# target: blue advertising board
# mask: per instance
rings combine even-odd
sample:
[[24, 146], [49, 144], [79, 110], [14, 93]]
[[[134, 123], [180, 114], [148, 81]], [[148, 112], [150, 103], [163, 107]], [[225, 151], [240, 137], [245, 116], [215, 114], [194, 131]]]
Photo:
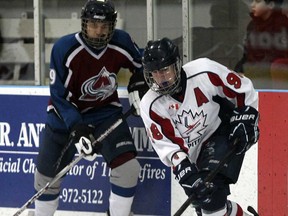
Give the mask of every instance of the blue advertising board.
[[[0, 96], [0, 111], [1, 115], [0, 124], [0, 190], [2, 195], [0, 197], [0, 207], [8, 207], [19, 208], [34, 195], [33, 181], [37, 154], [40, 143], [39, 138], [41, 131], [45, 126], [45, 112], [49, 97], [48, 94], [41, 94], [37, 93], [37, 88], [33, 88], [32, 93], [26, 94], [3, 94], [3, 90]], [[170, 168], [164, 166], [157, 156], [152, 147], [146, 134], [141, 118], [132, 116], [127, 119], [133, 136], [138, 153], [137, 157], [142, 167], [139, 176], [139, 183], [133, 205], [132, 210], [137, 215], [171, 215], [171, 173]], [[109, 177], [110, 171], [102, 156], [98, 156], [95, 161], [80, 160], [67, 174], [64, 180], [60, 198], [60, 204], [58, 209], [72, 211], [105, 212], [108, 207], [108, 199], [110, 190]], [[129, 105], [127, 97], [123, 96], [120, 101], [123, 104], [124, 112], [129, 109]], [[29, 208], [33, 208], [32, 204]]]

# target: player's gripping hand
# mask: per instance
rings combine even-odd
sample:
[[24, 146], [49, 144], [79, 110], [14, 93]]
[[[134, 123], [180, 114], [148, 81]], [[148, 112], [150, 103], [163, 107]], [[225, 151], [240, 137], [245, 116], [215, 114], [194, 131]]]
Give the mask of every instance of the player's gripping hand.
[[204, 204], [210, 203], [211, 201], [212, 194], [217, 190], [217, 187], [212, 183], [214, 182], [204, 182], [202, 178], [198, 178], [193, 184], [191, 190], [195, 197], [196, 198], [192, 199], [192, 205], [195, 207], [200, 207]]
[[259, 126], [258, 128], [259, 115], [258, 111], [254, 108], [250, 106], [244, 106], [246, 107], [238, 108], [234, 109], [232, 114], [230, 120], [231, 129], [229, 137], [230, 140], [233, 141], [237, 138], [239, 140], [237, 144], [236, 154], [238, 155], [244, 153], [254, 144], [258, 141], [259, 137]]
[[216, 186], [212, 183], [204, 183], [204, 182], [201, 177], [205, 177], [204, 176], [200, 174], [195, 166], [195, 164], [191, 164], [189, 160], [186, 158], [178, 165], [174, 168], [173, 172], [175, 175], [175, 179], [177, 180], [184, 190], [187, 196], [195, 196], [192, 200], [192, 205], [195, 207], [201, 206], [210, 202], [212, 194], [216, 191]]
[[148, 90], [149, 89], [148, 85], [147, 85], [142, 72], [136, 72], [134, 73], [133, 73], [129, 81], [128, 88], [128, 92], [129, 102], [131, 106], [134, 106], [135, 110], [134, 115], [136, 116], [140, 116], [140, 101], [144, 95]]
[[86, 160], [93, 161], [97, 156], [97, 154], [93, 151], [93, 147], [91, 142], [92, 141], [87, 138], [83, 136], [81, 138], [80, 136], [79, 142], [75, 143], [76, 148], [79, 154], [83, 153]]
[[93, 125], [79, 124], [75, 126], [74, 126], [71, 133], [70, 134], [70, 138], [69, 138], [73, 144], [74, 143], [77, 150], [79, 154], [84, 154], [84, 158], [90, 161], [92, 161], [96, 158], [97, 154], [95, 154], [99, 151], [100, 145], [99, 146], [97, 142], [93, 147], [92, 143], [95, 141], [94, 134], [95, 129]]

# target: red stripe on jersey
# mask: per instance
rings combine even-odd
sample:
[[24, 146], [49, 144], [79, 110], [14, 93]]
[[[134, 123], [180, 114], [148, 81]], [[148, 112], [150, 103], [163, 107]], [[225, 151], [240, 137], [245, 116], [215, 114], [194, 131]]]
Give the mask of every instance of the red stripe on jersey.
[[185, 146], [184, 148], [184, 140], [180, 137], [176, 137], [174, 130], [174, 129], [173, 125], [172, 125], [170, 120], [161, 116], [160, 116], [156, 113], [154, 111], [150, 110], [150, 116], [152, 120], [158, 123], [161, 127], [162, 133], [175, 144], [178, 144], [184, 151], [188, 152], [188, 150]]
[[236, 98], [237, 102], [237, 106], [240, 107], [245, 106], [245, 94], [243, 93], [238, 93], [234, 91], [226, 86], [218, 75], [213, 73], [207, 73], [210, 80], [212, 84], [218, 87], [222, 87], [223, 91], [223, 92], [227, 97], [232, 98]]
[[243, 214], [243, 210], [237, 203], [237, 211], [236, 216], [243, 216], [244, 212]]

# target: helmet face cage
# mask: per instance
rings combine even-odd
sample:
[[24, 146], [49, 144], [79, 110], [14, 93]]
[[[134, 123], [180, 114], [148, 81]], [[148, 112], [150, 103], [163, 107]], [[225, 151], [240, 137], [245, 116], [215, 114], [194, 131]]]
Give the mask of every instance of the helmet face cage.
[[[117, 16], [117, 11], [115, 11], [114, 6], [109, 0], [108, 1], [102, 0], [89, 0], [82, 9], [81, 16], [81, 32], [84, 39], [88, 45], [94, 48], [99, 49], [100, 49], [106, 46], [111, 39], [113, 35], [115, 28]], [[92, 37], [88, 35], [88, 29], [87, 25], [89, 21], [93, 23], [102, 23], [108, 26], [108, 31], [97, 37]]]
[[114, 32], [116, 22], [109, 21], [105, 21], [97, 20], [96, 21], [100, 23], [104, 23], [107, 24], [109, 29], [107, 34], [104, 34], [99, 37], [89, 37], [87, 31], [87, 25], [88, 21], [90, 21], [95, 22], [94, 19], [88, 19], [82, 18], [82, 35], [88, 45], [96, 49], [100, 49], [104, 47], [108, 44], [112, 37]]
[[[180, 90], [181, 72], [181, 62], [179, 53], [178, 48], [171, 40], [167, 38], [162, 38], [164, 39], [153, 41], [149, 41], [144, 51], [143, 60], [144, 73], [144, 77], [150, 89], [161, 94], [168, 94], [172, 95]], [[174, 73], [170, 78], [164, 79], [161, 82], [163, 81], [163, 83], [157, 83], [153, 76], [153, 73], [159, 73], [159, 71], [165, 71], [165, 67], [169, 67], [168, 70]]]
[[167, 79], [167, 85], [163, 86], [160, 86], [153, 77], [152, 73], [156, 72], [154, 71], [148, 70], [144, 68], [144, 75], [146, 82], [151, 90], [152, 90], [163, 95], [169, 94], [172, 95], [177, 92], [178, 92], [179, 87], [181, 78], [180, 74], [181, 68], [181, 61], [179, 57], [176, 61], [176, 62], [169, 66], [167, 67], [171, 67], [174, 72], [174, 77], [171, 83]]

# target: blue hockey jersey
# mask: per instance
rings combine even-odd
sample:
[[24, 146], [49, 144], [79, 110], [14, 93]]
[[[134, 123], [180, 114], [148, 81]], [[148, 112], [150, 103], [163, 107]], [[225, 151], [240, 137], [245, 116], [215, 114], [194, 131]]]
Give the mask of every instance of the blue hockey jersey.
[[133, 72], [142, 72], [141, 55], [137, 46], [133, 41], [127, 32], [120, 30], [115, 30], [113, 37], [106, 47], [102, 50], [98, 50], [88, 47], [81, 35], [81, 33], [77, 33], [64, 36], [55, 43], [52, 50], [50, 64], [50, 101], [47, 109], [48, 113], [47, 123], [54, 129], [62, 130], [66, 131], [72, 128], [75, 124], [82, 123], [96, 123], [108, 117], [113, 113], [118, 112], [121, 106], [117, 92], [117, 74], [121, 68], [126, 68]]

